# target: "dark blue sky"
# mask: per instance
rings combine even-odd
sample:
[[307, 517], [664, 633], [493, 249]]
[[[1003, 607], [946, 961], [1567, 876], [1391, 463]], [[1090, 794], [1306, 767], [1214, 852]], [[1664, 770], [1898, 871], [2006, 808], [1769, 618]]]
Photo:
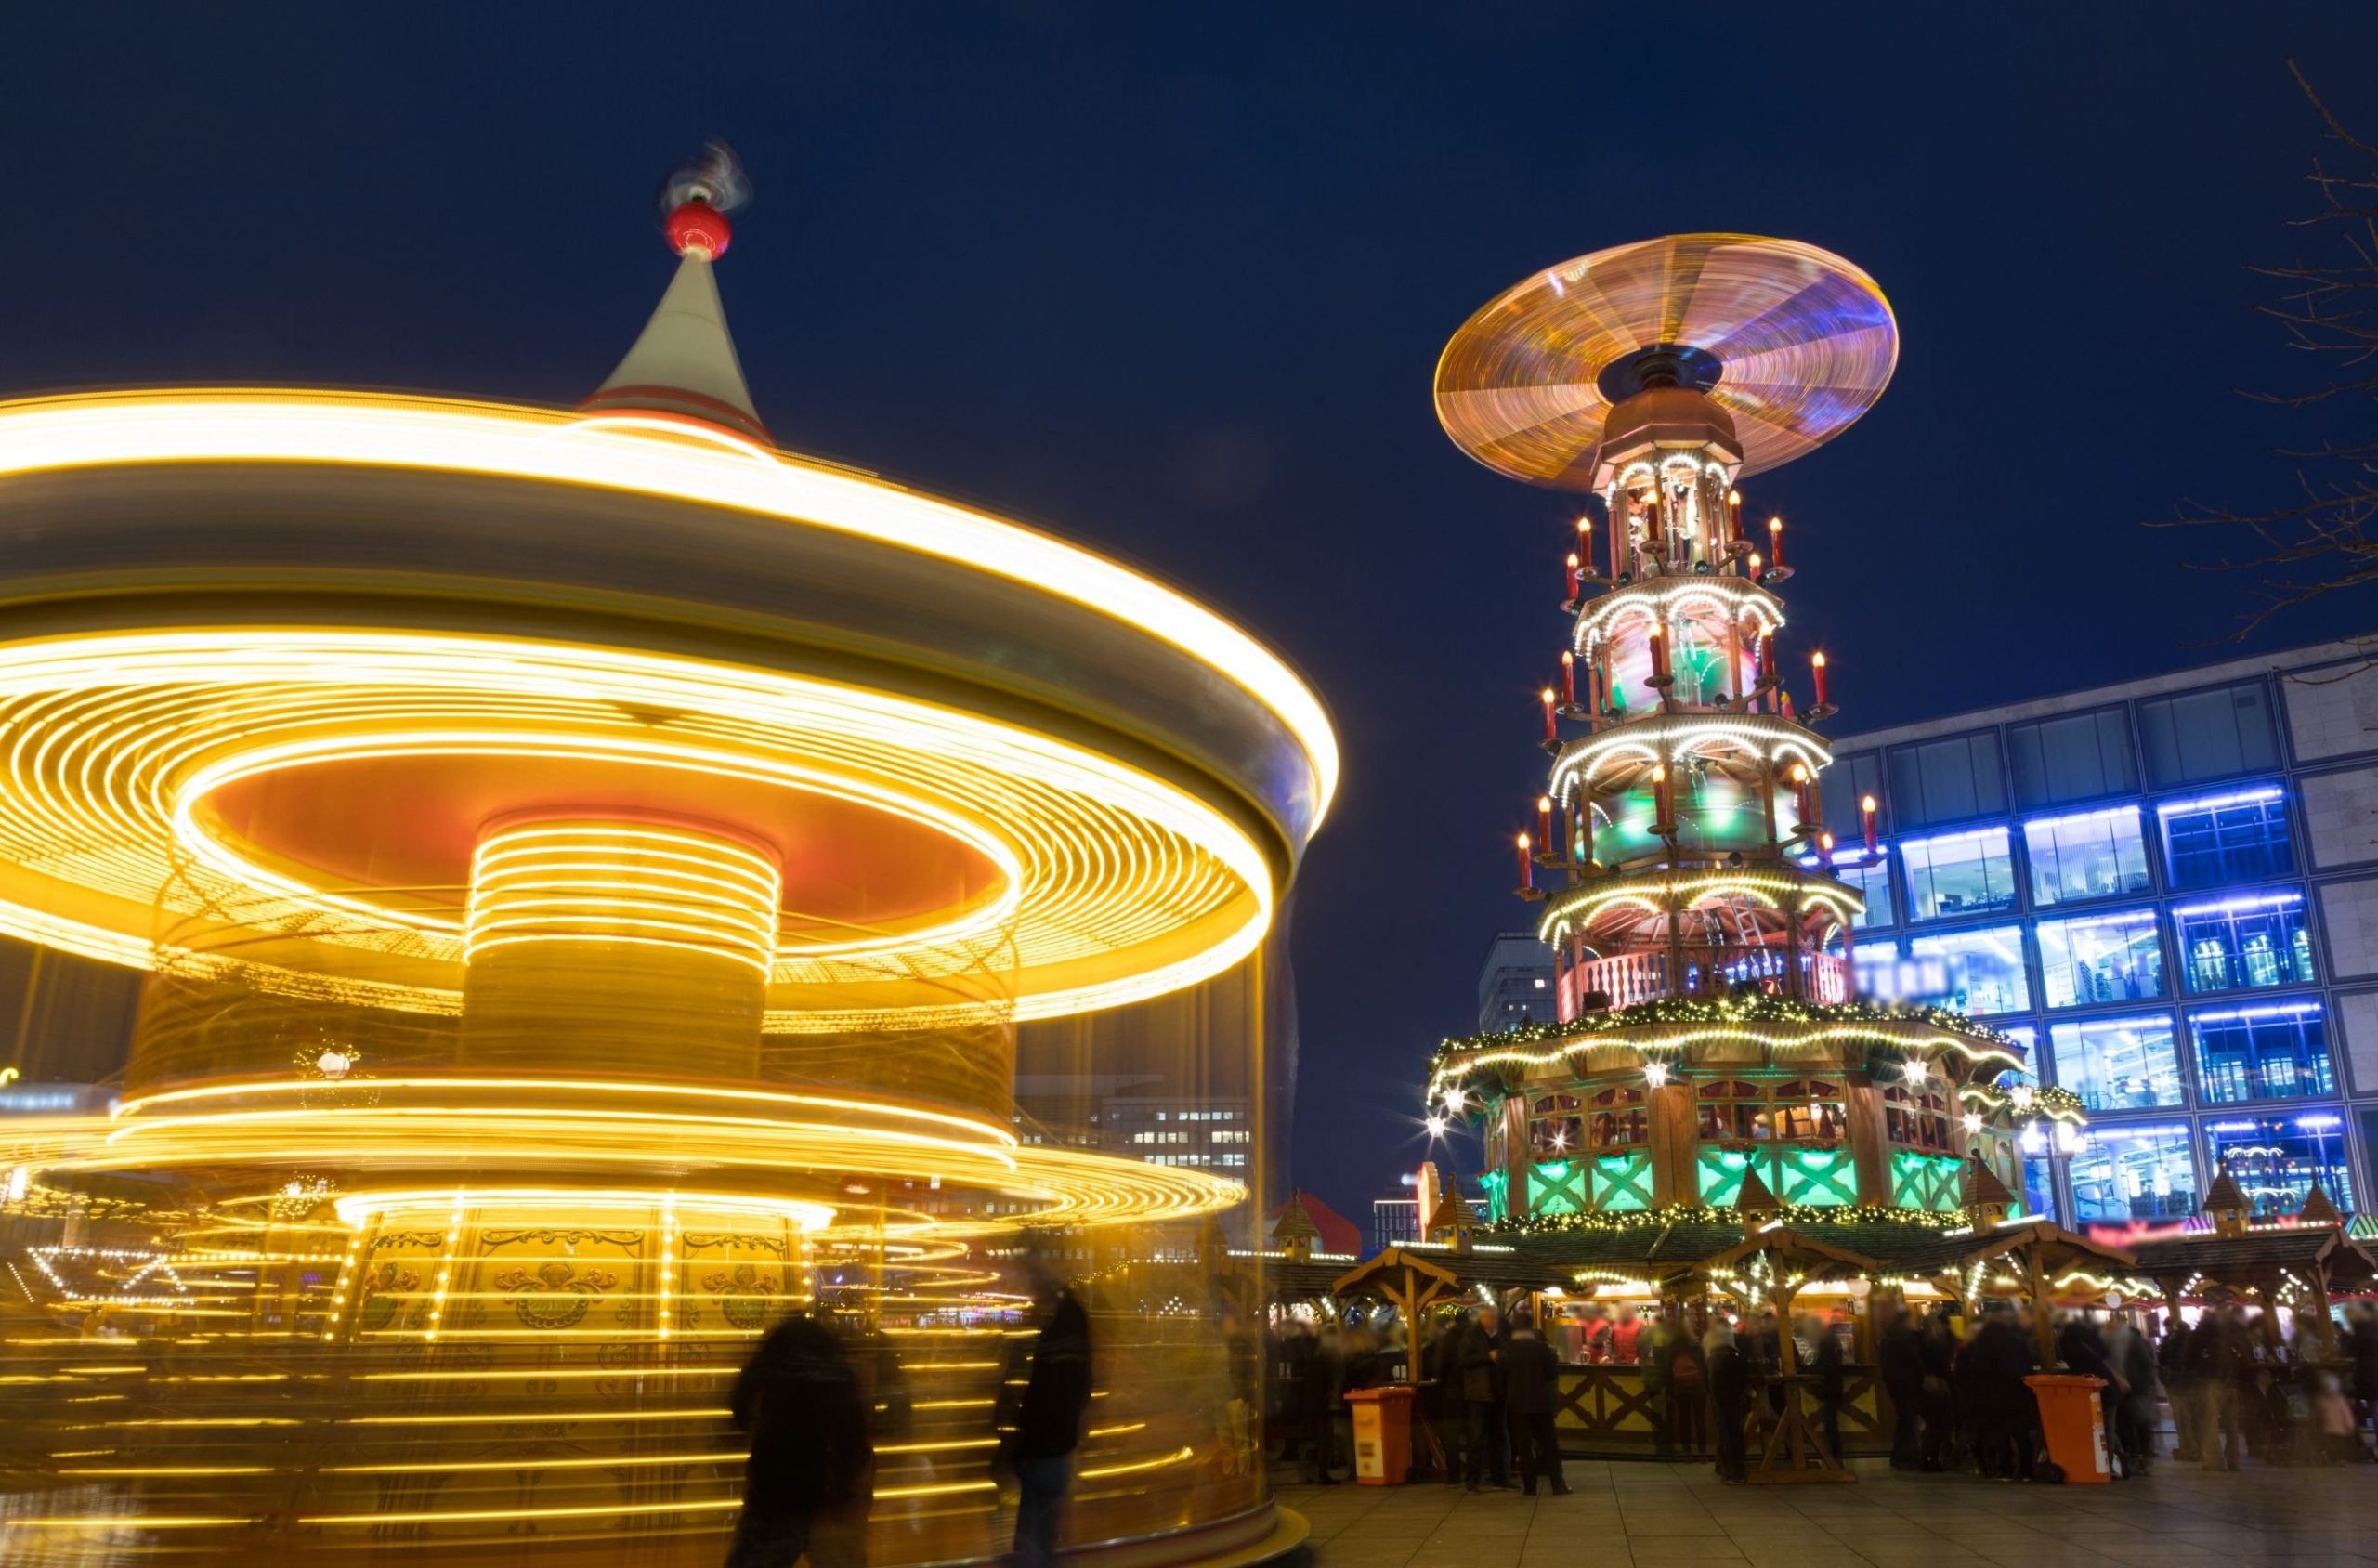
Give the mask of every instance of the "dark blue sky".
[[[1350, 781], [1307, 866], [1296, 912], [1303, 1049], [1296, 1174], [1353, 1215], [1420, 1151], [1409, 1123], [1419, 1065], [1439, 1035], [1467, 1026], [1489, 934], [1518, 922], [1505, 849], [1540, 776], [1531, 695], [1558, 657], [1552, 588], [1571, 507], [1473, 466], [1438, 435], [1428, 395], [1437, 348], [1476, 306], [1534, 268], [1657, 233], [1717, 228], [1803, 238], [1853, 258], [1892, 298], [1905, 342], [1897, 381], [1875, 412], [1830, 449], [1751, 485], [1748, 505], [1794, 519], [1793, 636], [1822, 634], [1854, 729], [2196, 661], [2245, 600], [2245, 584], [2181, 571], [2188, 539], [2135, 527], [2189, 495], [2248, 504], [2284, 497], [2289, 422], [2230, 393], [2307, 374], [2247, 307], [2268, 292], [2244, 268], [2298, 255], [2317, 127], [2282, 67], [2298, 55], [2345, 115], [2378, 137], [2378, 7], [2345, 3], [2247, 7], [982, 6], [709, 8], [529, 7], [53, 7], [12, 22], [0, 108], [16, 213], [0, 253], [0, 391], [206, 378], [391, 385], [572, 402], [604, 375], [666, 281], [647, 199], [661, 172], [713, 131], [737, 143], [760, 191], [722, 277], [756, 399], [778, 438], [1035, 520], [1151, 568], [1247, 621], [1304, 668], [1337, 713]], [[2367, 627], [2366, 602], [2285, 621], [2259, 647]]]

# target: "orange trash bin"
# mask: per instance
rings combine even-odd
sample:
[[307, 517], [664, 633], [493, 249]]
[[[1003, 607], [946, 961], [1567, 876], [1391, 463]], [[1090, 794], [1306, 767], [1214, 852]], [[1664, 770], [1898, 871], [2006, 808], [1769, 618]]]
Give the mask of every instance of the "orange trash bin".
[[1346, 1395], [1352, 1413], [1355, 1479], [1359, 1484], [1397, 1485], [1405, 1483], [1409, 1473], [1411, 1446], [1411, 1410], [1416, 1390], [1412, 1385], [1400, 1384], [1349, 1391]]
[[2110, 1483], [2112, 1476], [2099, 1391], [2106, 1386], [2105, 1379], [2086, 1374], [2032, 1374], [2024, 1379], [2035, 1392], [2049, 1460], [2061, 1468], [2066, 1484]]

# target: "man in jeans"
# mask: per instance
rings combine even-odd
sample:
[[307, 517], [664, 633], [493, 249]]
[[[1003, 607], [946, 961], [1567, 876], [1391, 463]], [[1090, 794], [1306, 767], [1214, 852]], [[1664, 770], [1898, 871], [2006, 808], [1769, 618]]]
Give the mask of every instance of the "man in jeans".
[[1011, 1561], [1021, 1568], [1054, 1568], [1064, 1508], [1091, 1386], [1091, 1340], [1088, 1314], [1077, 1298], [1058, 1280], [1036, 1266], [1032, 1278], [1039, 1332], [1012, 1353], [1001, 1401], [1000, 1456], [1016, 1479], [1019, 1490]]

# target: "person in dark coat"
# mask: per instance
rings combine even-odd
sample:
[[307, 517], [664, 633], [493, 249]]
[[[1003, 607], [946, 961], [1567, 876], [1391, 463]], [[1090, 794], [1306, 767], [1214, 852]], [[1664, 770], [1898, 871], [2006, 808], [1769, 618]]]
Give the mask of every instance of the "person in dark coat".
[[1524, 1312], [1514, 1314], [1509, 1338], [1501, 1348], [1498, 1360], [1512, 1444], [1523, 1495], [1535, 1496], [1539, 1474], [1547, 1480], [1553, 1495], [1566, 1495], [1571, 1489], [1564, 1480], [1554, 1425], [1558, 1365], [1552, 1349], [1535, 1329], [1533, 1320]]
[[2058, 1326], [2056, 1346], [2057, 1359], [2071, 1372], [2098, 1379], [2102, 1384], [2098, 1392], [2104, 1430], [2110, 1439], [2120, 1432], [2120, 1406], [2127, 1382], [2112, 1365], [2106, 1349], [2101, 1328], [2084, 1313], [2067, 1313]]
[[2340, 1350], [2350, 1365], [2346, 1388], [2356, 1414], [2358, 1427], [2378, 1423], [2378, 1310], [2365, 1305], [2352, 1313]]
[[1021, 1568], [1054, 1568], [1065, 1505], [1092, 1386], [1092, 1342], [1088, 1313], [1075, 1295], [1053, 1276], [1037, 1273], [1033, 1280], [1038, 1332], [1016, 1345], [1003, 1387], [999, 1435], [1000, 1459], [1016, 1479], [1019, 1494], [1011, 1556]]
[[1459, 1355], [1471, 1322], [1468, 1311], [1457, 1311], [1440, 1329], [1429, 1347], [1428, 1365], [1437, 1395], [1439, 1421], [1436, 1431], [1444, 1459], [1444, 1479], [1448, 1485], [1459, 1483], [1465, 1472], [1467, 1419]]
[[804, 1314], [789, 1317], [770, 1331], [738, 1376], [730, 1397], [731, 1420], [750, 1440], [744, 1500], [727, 1559], [727, 1568], [780, 1568], [807, 1555], [813, 1568], [864, 1568], [866, 1522], [870, 1499], [865, 1479], [872, 1456], [868, 1402], [838, 1335], [823, 1322]]
[[1893, 1418], [1890, 1468], [1910, 1471], [1919, 1468], [1918, 1421], [1921, 1410], [1923, 1371], [1916, 1333], [1910, 1312], [1902, 1305], [1892, 1313], [1879, 1338], [1877, 1348], [1878, 1374], [1891, 1405]]
[[1946, 1471], [1955, 1456], [1957, 1445], [1956, 1362], [1959, 1349], [1945, 1305], [1926, 1319], [1916, 1345], [1922, 1375], [1921, 1389], [1923, 1429], [1919, 1445], [1919, 1466], [1925, 1472]]
[[1762, 1311], [1758, 1316], [1756, 1329], [1748, 1343], [1738, 1347], [1745, 1352], [1751, 1376], [1765, 1382], [1770, 1414], [1779, 1418], [1784, 1407], [1784, 1387], [1778, 1379], [1781, 1372], [1781, 1335], [1776, 1315], [1772, 1311]]
[[1513, 1489], [1503, 1436], [1508, 1425], [1498, 1359], [1503, 1339], [1497, 1309], [1484, 1306], [1463, 1332], [1457, 1356], [1465, 1410], [1466, 1488], [1480, 1491], [1483, 1480], [1498, 1489]]
[[1825, 1319], [1811, 1314], [1802, 1320], [1801, 1335], [1811, 1347], [1808, 1370], [1814, 1378], [1817, 1405], [1817, 1425], [1826, 1450], [1838, 1462], [1844, 1462], [1839, 1428], [1840, 1412], [1846, 1397], [1845, 1362], [1839, 1336]]
[[1739, 1484], [1746, 1480], [1745, 1428], [1751, 1399], [1752, 1371], [1746, 1358], [1736, 1344], [1731, 1328], [1721, 1318], [1707, 1330], [1704, 1342], [1716, 1448], [1716, 1470], [1720, 1481]]
[[2012, 1313], [1994, 1307], [1987, 1315], [1973, 1345], [1972, 1365], [1986, 1473], [2002, 1480], [2030, 1480], [2035, 1453], [2036, 1400], [2025, 1379], [2038, 1368], [2030, 1336], [2018, 1326]]

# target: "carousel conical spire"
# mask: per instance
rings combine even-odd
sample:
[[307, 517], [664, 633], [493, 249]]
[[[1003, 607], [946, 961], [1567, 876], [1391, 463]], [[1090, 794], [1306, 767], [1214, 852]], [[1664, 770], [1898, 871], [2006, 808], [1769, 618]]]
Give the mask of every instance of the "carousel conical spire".
[[773, 445], [755, 411], [725, 320], [712, 266], [730, 243], [732, 229], [726, 214], [748, 200], [749, 186], [730, 149], [712, 139], [701, 158], [677, 171], [663, 187], [664, 232], [681, 259], [677, 273], [638, 338], [602, 386], [581, 406], [590, 412], [640, 411], [700, 421]]

